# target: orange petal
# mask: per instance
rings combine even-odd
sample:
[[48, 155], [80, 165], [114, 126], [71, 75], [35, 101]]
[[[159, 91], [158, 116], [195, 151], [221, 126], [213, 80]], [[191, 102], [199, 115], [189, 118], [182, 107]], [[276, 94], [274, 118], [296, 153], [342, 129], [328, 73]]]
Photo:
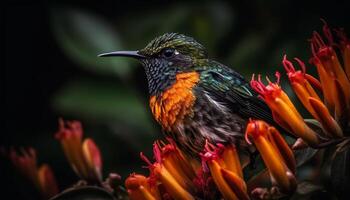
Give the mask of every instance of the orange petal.
[[349, 103], [350, 101], [350, 83], [344, 71], [341, 66], [341, 65], [335, 52], [333, 52], [333, 54], [331, 58], [331, 66], [335, 72], [336, 78], [341, 86], [345, 95], [345, 96]]
[[160, 141], [155, 142], [154, 145], [153, 149], [157, 162], [161, 163], [169, 172], [176, 180], [182, 187], [188, 190], [192, 190], [194, 187], [192, 180], [195, 176], [195, 172], [191, 165], [190, 161], [184, 156], [180, 150], [176, 147], [174, 142], [170, 139], [168, 140], [172, 143], [166, 145]]
[[168, 171], [176, 180], [182, 187], [187, 189], [188, 190], [194, 189], [193, 188], [193, 184], [191, 180], [187, 175], [184, 174], [182, 170], [178, 168], [178, 164], [174, 163], [172, 160], [168, 159], [163, 159], [162, 163], [164, 166]]
[[335, 102], [334, 104], [333, 91], [333, 79], [325, 70], [323, 66], [320, 61], [315, 61], [314, 63], [316, 66], [320, 79], [322, 85], [322, 89], [325, 101], [325, 103], [330, 112], [333, 112], [334, 110]]
[[344, 90], [349, 90], [349, 88], [346, 89], [341, 87], [341, 86], [338, 80], [335, 79], [334, 81], [335, 91], [335, 116], [337, 121], [345, 126], [346, 126], [347, 121], [349, 121], [350, 119], [350, 100], [346, 99], [345, 92]]
[[258, 137], [254, 142], [258, 149], [263, 159], [265, 164], [269, 170], [271, 175], [276, 181], [281, 188], [288, 191], [290, 186], [289, 180], [287, 176], [286, 175], [287, 170], [282, 160], [280, 160], [278, 154], [275, 150], [276, 149], [272, 148], [266, 140], [266, 139], [262, 137]]
[[311, 106], [307, 98], [311, 96], [305, 87], [298, 83], [291, 83], [292, 86], [295, 93], [297, 94], [298, 98], [302, 103], [306, 109], [310, 112], [313, 117], [317, 116], [317, 115]]
[[247, 189], [245, 182], [243, 181], [241, 177], [238, 176], [234, 173], [230, 171], [225, 169], [221, 169], [221, 172], [222, 176], [228, 185], [238, 198], [238, 199], [243, 200], [249, 200], [249, 196], [248, 196], [246, 191]]
[[[292, 132], [295, 136], [303, 138], [308, 144], [312, 146], [316, 146], [319, 143], [316, 133], [306, 125], [303, 119], [300, 115], [299, 113], [293, 112], [290, 106], [287, 106], [291, 104], [286, 103], [280, 99], [276, 98], [274, 104], [275, 102], [275, 107], [274, 111], [279, 113], [279, 114], [283, 119], [289, 126], [293, 131]], [[296, 108], [293, 105], [292, 108]]]
[[163, 183], [167, 191], [174, 199], [185, 200], [189, 200], [193, 199], [194, 200], [194, 197], [179, 184], [176, 180], [170, 173], [166, 168], [158, 163], [157, 163], [153, 165], [154, 167], [153, 171], [154, 171], [157, 176], [159, 176], [159, 180]]
[[97, 180], [102, 180], [102, 161], [100, 151], [99, 149], [93, 140], [89, 138], [86, 138], [83, 143], [82, 145], [82, 149], [84, 157], [88, 166], [90, 173], [88, 174], [92, 174]]
[[229, 145], [225, 147], [222, 157], [225, 163], [227, 169], [235, 173], [240, 177], [243, 178], [243, 174], [242, 169], [237, 151], [236, 147], [232, 145]]
[[332, 79], [336, 79], [339, 83], [347, 100], [346, 102], [350, 102], [350, 82], [343, 69], [342, 68], [337, 56], [333, 48], [329, 47], [329, 53], [323, 54], [321, 55], [323, 56], [319, 56], [323, 66], [329, 77], [331, 77], [331, 80], [322, 84], [324, 86], [325, 84], [332, 84], [332, 86], [335, 86], [331, 83]]
[[323, 103], [316, 99], [311, 97], [309, 97], [309, 100], [310, 104], [318, 115], [318, 119], [319, 119], [322, 126], [328, 134], [330, 134], [335, 137], [341, 137], [343, 134], [341, 129], [338, 124], [333, 118], [330, 114], [328, 110]]
[[137, 174], [131, 174], [125, 181], [125, 186], [129, 195], [129, 198], [132, 200], [153, 200], [160, 199], [159, 194], [157, 196], [157, 191], [153, 191], [151, 190], [149, 185], [148, 180], [145, 176]]
[[305, 77], [308, 82], [317, 89], [317, 90], [322, 91], [322, 86], [319, 80], [318, 80], [314, 77], [308, 74], [305, 74]]
[[210, 169], [211, 174], [214, 181], [222, 195], [225, 200], [238, 200], [238, 198], [223, 177], [221, 171], [222, 168], [220, 166], [215, 160], [211, 160], [207, 162]]
[[268, 131], [271, 135], [278, 150], [287, 166], [293, 173], [294, 175], [296, 171], [296, 163], [295, 158], [293, 152], [285, 140], [278, 131], [277, 129], [271, 126], [270, 126]]
[[[256, 147], [260, 153], [264, 162], [270, 173], [271, 177], [278, 185], [283, 191], [288, 192], [294, 190], [295, 186], [293, 178], [294, 177], [290, 170], [285, 163], [285, 162], [279, 151], [276, 147], [271, 141], [268, 136], [270, 135], [269, 131], [268, 126], [264, 121], [258, 120], [254, 120], [249, 122], [247, 126], [246, 133], [247, 137], [251, 136]], [[278, 142], [280, 138], [274, 136], [276, 142]], [[272, 135], [277, 133], [272, 131]], [[277, 147], [284, 146], [282, 144]]]
[[38, 172], [38, 176], [40, 184], [40, 189], [41, 193], [45, 199], [49, 199], [49, 198], [54, 196], [55, 195], [59, 192], [56, 180], [53, 173], [51, 169], [47, 164], [43, 164], [39, 169]]
[[277, 99], [275, 100], [280, 99], [286, 104], [287, 104], [288, 108], [288, 110], [292, 111], [296, 117], [301, 118], [302, 120], [302, 118], [298, 111], [295, 107], [294, 105], [289, 98], [287, 94], [283, 91], [282, 90], [279, 98], [275, 98]]
[[68, 121], [66, 122], [61, 119], [59, 121], [59, 129], [55, 136], [60, 141], [65, 154], [73, 169], [79, 177], [83, 178], [87, 178], [89, 176], [88, 174], [88, 170], [86, 162], [83, 155], [82, 148], [82, 137], [83, 133], [82, 128], [80, 122], [76, 121]]
[[[139, 190], [140, 190], [145, 200], [156, 200], [156, 198], [150, 193], [151, 192], [147, 190], [144, 186], [140, 186]], [[138, 198], [137, 200], [139, 200]]]
[[289, 124], [285, 121], [284, 120], [278, 113], [272, 110], [272, 113], [274, 121], [278, 124], [285, 130], [292, 134], [293, 132], [293, 131]]

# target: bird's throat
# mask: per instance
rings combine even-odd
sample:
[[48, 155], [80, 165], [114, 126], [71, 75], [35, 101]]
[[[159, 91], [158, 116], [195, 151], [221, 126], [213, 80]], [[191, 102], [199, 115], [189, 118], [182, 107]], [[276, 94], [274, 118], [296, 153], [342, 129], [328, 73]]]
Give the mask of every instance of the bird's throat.
[[161, 93], [163, 92], [171, 86], [176, 80], [176, 68], [174, 67], [170, 67], [168, 66], [169, 64], [163, 60], [159, 59], [143, 59], [142, 62], [145, 69], [148, 83], [148, 86], [149, 92], [151, 96], [155, 95], [157, 96]]

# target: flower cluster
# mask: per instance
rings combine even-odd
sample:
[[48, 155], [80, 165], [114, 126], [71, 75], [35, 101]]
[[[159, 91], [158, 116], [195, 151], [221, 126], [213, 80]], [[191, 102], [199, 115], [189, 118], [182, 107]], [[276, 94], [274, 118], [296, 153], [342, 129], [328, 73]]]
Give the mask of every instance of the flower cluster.
[[276, 72], [277, 81], [273, 84], [267, 77], [268, 83], [266, 87], [261, 80], [261, 76], [259, 75], [257, 81], [253, 75], [251, 83], [252, 88], [256, 90], [260, 95], [272, 111], [273, 116], [275, 121], [286, 130], [290, 133], [298, 137], [302, 137], [308, 144], [312, 146], [316, 146], [319, 142], [315, 132], [310, 128], [306, 124], [303, 118], [293, 104], [286, 93], [280, 88], [279, 83], [280, 77], [280, 73]]
[[201, 155], [203, 163], [203, 171], [208, 167], [209, 169], [210, 175], [214, 181], [218, 189], [221, 193], [224, 199], [243, 199], [241, 200], [249, 199], [247, 192], [247, 187], [245, 182], [243, 178], [243, 174], [241, 165], [237, 150], [235, 146], [231, 144], [226, 146], [219, 144], [215, 146], [207, 142], [205, 146], [204, 151]]
[[[64, 121], [60, 118], [59, 123], [59, 128], [54, 137], [61, 142], [62, 147], [67, 159], [75, 173], [84, 181], [79, 181], [78, 184], [82, 186], [88, 184], [102, 187], [107, 191], [105, 192], [114, 193], [119, 199], [120, 193], [120, 175], [111, 172], [104, 182], [102, 179], [102, 161], [100, 151], [93, 139], [89, 138], [83, 139], [83, 132], [81, 124], [79, 121]], [[55, 194], [59, 193], [55, 178], [51, 169], [47, 164], [44, 164], [39, 167], [37, 165], [37, 159], [35, 150], [31, 148], [26, 149], [21, 149], [20, 154], [13, 149], [7, 154], [16, 168], [36, 186], [44, 199], [48, 199], [54, 196], [58, 198], [61, 198]]]
[[[326, 43], [317, 32], [314, 32], [311, 41], [311, 47], [313, 56], [310, 61], [316, 66], [322, 87], [322, 91], [324, 96], [324, 101], [328, 109], [342, 127], [349, 126], [350, 116], [349, 117], [350, 105], [350, 62], [349, 64], [350, 56], [350, 43], [343, 30], [335, 30], [341, 41], [337, 44], [335, 43], [332, 32], [326, 22], [324, 22], [323, 30], [324, 34], [327, 39]], [[337, 45], [341, 50], [344, 66], [343, 68], [334, 49]], [[337, 135], [340, 136], [341, 132]]]
[[125, 183], [130, 199], [160, 199], [168, 197], [172, 197], [176, 199], [194, 199], [193, 193], [195, 192], [195, 184], [194, 180], [196, 176], [196, 172], [199, 166], [198, 162], [187, 157], [181, 150], [176, 147], [174, 143], [166, 144], [159, 142], [154, 143], [153, 150], [156, 161], [153, 163], [145, 156], [141, 152], [141, 157], [148, 165], [150, 172], [149, 178], [139, 174], [132, 174], [126, 179]]
[[[130, 198], [135, 200], [164, 199], [194, 199], [198, 198], [211, 199], [221, 198], [228, 199], [250, 199], [246, 183], [244, 180], [240, 157], [236, 148], [233, 144], [224, 145], [220, 144], [213, 145], [207, 141], [202, 153], [200, 153], [201, 163], [194, 159], [186, 156], [181, 150], [176, 147], [175, 143], [168, 139], [171, 143], [155, 142], [153, 149], [155, 162], [153, 163], [141, 153], [141, 158], [147, 163], [151, 174], [147, 177], [143, 175], [134, 173], [127, 178], [125, 184]], [[253, 141], [261, 155], [270, 173], [273, 184], [279, 187], [282, 192], [288, 193], [294, 190], [296, 186], [296, 181], [295, 176], [296, 166], [293, 153], [284, 139], [276, 129], [262, 121], [252, 121], [248, 124], [246, 136], [248, 142]]]
[[[252, 88], [259, 93], [261, 98], [265, 101], [272, 111], [275, 121], [282, 127], [290, 133], [301, 139], [310, 146], [317, 148], [330, 141], [344, 136], [344, 130], [348, 130], [350, 126], [350, 119], [349, 112], [350, 100], [349, 61], [350, 57], [349, 50], [350, 45], [349, 41], [342, 30], [335, 30], [341, 41], [336, 45], [332, 33], [326, 22], [323, 27], [323, 31], [327, 41], [326, 43], [318, 32], [314, 32], [311, 41], [312, 57], [309, 62], [316, 66], [318, 74], [320, 80], [306, 73], [306, 65], [299, 59], [295, 58], [295, 60], [300, 66], [301, 70], [296, 70], [292, 62], [288, 60], [286, 56], [284, 56], [282, 63], [286, 71], [293, 90], [306, 109], [315, 118], [323, 132], [316, 132], [308, 126], [285, 92], [279, 86], [280, 73], [276, 72], [277, 82], [273, 83], [267, 78], [268, 84], [264, 85], [259, 74], [256, 81], [254, 74], [251, 81]], [[340, 47], [343, 60], [344, 68], [340, 63], [334, 47]], [[319, 94], [323, 95], [322, 99]]]
[[60, 141], [65, 154], [72, 167], [75, 172], [81, 179], [97, 183], [102, 181], [102, 161], [100, 151], [93, 140], [89, 138], [82, 140], [83, 132], [82, 127], [80, 122], [76, 121], [70, 121], [64, 122], [61, 118], [59, 121], [59, 129], [55, 136]]
[[285, 193], [289, 193], [294, 191], [296, 187], [296, 181], [295, 177], [296, 169], [296, 162], [292, 151], [284, 139], [280, 134], [278, 130], [272, 126], [269, 126], [266, 122], [259, 120], [251, 120], [248, 124], [246, 130], [245, 137], [246, 135], [246, 141], [251, 145], [251, 138], [261, 156], [268, 170], [273, 184], [277, 186], [281, 191]]
[[20, 153], [18, 153], [13, 149], [11, 150], [9, 155], [12, 162], [17, 169], [27, 178], [33, 183], [40, 193], [43, 199], [47, 199], [57, 194], [58, 192], [58, 188], [55, 177], [49, 165], [47, 164], [43, 164], [40, 166], [37, 165], [37, 158], [35, 150], [32, 147], [27, 149], [21, 149]]

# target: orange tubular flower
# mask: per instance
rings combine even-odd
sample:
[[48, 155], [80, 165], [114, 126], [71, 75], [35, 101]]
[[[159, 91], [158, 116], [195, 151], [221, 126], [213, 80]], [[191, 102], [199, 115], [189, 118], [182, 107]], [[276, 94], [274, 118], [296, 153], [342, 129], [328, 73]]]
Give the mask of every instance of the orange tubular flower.
[[154, 152], [156, 156], [158, 156], [157, 160], [165, 167], [176, 180], [182, 187], [189, 191], [194, 192], [193, 189], [194, 187], [193, 180], [196, 176], [195, 177], [196, 173], [195, 170], [192, 166], [191, 163], [194, 161], [191, 161], [182, 153], [180, 149], [178, 149], [174, 143], [170, 140], [171, 144], [169, 144], [165, 145], [164, 143], [160, 142], [156, 142], [154, 145]]
[[260, 94], [260, 96], [270, 108], [276, 122], [292, 134], [303, 139], [308, 145], [313, 146], [317, 146], [319, 140], [315, 132], [307, 126], [302, 117], [297, 110], [285, 92], [280, 88], [279, 84], [280, 74], [276, 71], [277, 83], [272, 83], [267, 77], [268, 83], [267, 87], [262, 83], [260, 75], [258, 76], [258, 80], [255, 81], [254, 74], [250, 83], [253, 89]]
[[274, 127], [270, 126], [265, 122], [260, 120], [251, 120], [247, 126], [246, 133], [245, 133], [247, 142], [251, 145], [250, 139], [251, 139], [260, 153], [265, 164], [269, 171], [273, 183], [277, 185], [284, 192], [288, 193], [294, 191], [296, 187], [296, 180], [294, 175], [296, 168], [296, 164], [292, 150], [290, 149], [288, 145], [278, 131]]
[[76, 121], [69, 121], [65, 123], [61, 118], [59, 121], [59, 129], [55, 136], [61, 143], [65, 154], [73, 169], [78, 176], [83, 179], [88, 181], [99, 182], [102, 180], [102, 164], [101, 155], [99, 150], [97, 146], [92, 139], [86, 138], [83, 142], [82, 138], [83, 132], [80, 122]]
[[164, 186], [166, 190], [170, 195], [172, 198], [182, 200], [190, 200], [195, 199], [190, 192], [185, 189], [181, 185], [176, 179], [170, 172], [169, 170], [159, 163], [155, 163], [152, 167], [154, 168], [152, 170], [156, 177], [157, 176], [159, 180]]
[[232, 144], [226, 147], [220, 144], [215, 146], [207, 142], [204, 153], [201, 154], [203, 160], [208, 166], [212, 177], [214, 181], [222, 195], [224, 199], [228, 200], [237, 199], [244, 200], [250, 198], [247, 194], [247, 188], [242, 175], [242, 169], [239, 161], [239, 157], [235, 147]]
[[87, 165], [89, 169], [89, 171], [95, 171], [95, 173], [100, 181], [101, 179], [102, 181], [102, 164], [101, 155], [99, 149], [93, 140], [89, 138], [86, 138], [83, 143], [82, 145], [83, 153], [84, 157], [87, 162]]
[[131, 200], [157, 200], [161, 199], [157, 188], [154, 184], [152, 185], [150, 184], [150, 180], [144, 176], [142, 175], [136, 174], [132, 174], [126, 179], [125, 184], [128, 193]]
[[44, 199], [47, 199], [54, 196], [54, 195], [58, 194], [58, 188], [55, 177], [49, 165], [45, 164], [42, 164], [38, 170], [38, 177], [40, 185], [42, 195]]
[[341, 137], [342, 135], [342, 131], [340, 127], [337, 122], [336, 122], [311, 85], [312, 84], [318, 88], [320, 88], [320, 84], [317, 79], [305, 73], [305, 65], [302, 61], [296, 58], [295, 59], [300, 65], [302, 70], [296, 71], [292, 63], [284, 56], [283, 60], [283, 64], [289, 78], [292, 87], [294, 91], [306, 109], [310, 112], [312, 116], [320, 122], [326, 133], [330, 136]]
[[[315, 31], [311, 40], [311, 47], [313, 55], [311, 62], [316, 65], [320, 78], [322, 86], [326, 104], [331, 113], [335, 112], [336, 118], [338, 121], [343, 119], [345, 117], [343, 115], [348, 113], [350, 108], [350, 82], [340, 63], [336, 53], [333, 47], [334, 43], [332, 34], [327, 24], [324, 21], [323, 31], [329, 43], [324, 42], [321, 36]], [[341, 37], [343, 38], [341, 44], [345, 68], [348, 72], [349, 64], [349, 49], [347, 40], [344, 34], [342, 34], [339, 32]], [[345, 116], [347, 118], [350, 116]]]
[[22, 155], [17, 154], [16, 150], [11, 150], [10, 155], [11, 160], [15, 167], [25, 176], [32, 182], [39, 191], [43, 198], [44, 199], [48, 199], [52, 197], [58, 193], [58, 187], [53, 173], [49, 165], [45, 164], [41, 165], [38, 169], [37, 163], [37, 159], [35, 150], [32, 147], [27, 150], [21, 149]]
[[196, 178], [196, 169], [192, 166], [197, 166], [199, 165], [185, 156], [175, 145], [171, 140], [171, 143], [166, 145], [162, 142], [155, 142], [153, 147], [154, 155], [156, 162], [152, 164], [149, 159], [141, 153], [141, 158], [147, 163], [150, 170], [150, 177], [147, 178], [141, 175], [136, 175], [134, 174], [130, 175], [126, 182], [126, 186], [131, 199], [146, 199], [144, 200], [153, 199], [159, 199], [169, 197], [173, 199], [179, 199], [188, 200], [195, 199], [193, 195], [195, 188], [193, 180]]

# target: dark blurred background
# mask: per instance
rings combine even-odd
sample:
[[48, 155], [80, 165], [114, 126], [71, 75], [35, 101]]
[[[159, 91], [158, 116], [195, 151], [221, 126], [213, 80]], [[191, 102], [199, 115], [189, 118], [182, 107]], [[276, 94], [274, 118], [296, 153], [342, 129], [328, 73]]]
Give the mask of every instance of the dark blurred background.
[[[211, 57], [234, 68], [249, 79], [252, 73], [272, 74], [277, 70], [282, 70], [281, 61], [283, 54], [287, 53], [290, 58], [299, 57], [306, 62], [311, 55], [308, 40], [313, 30], [321, 30], [322, 24], [320, 18], [325, 19], [333, 27], [344, 27], [349, 34], [350, 28], [349, 5], [344, 1], [227, 1], [115, 1], [96, 1], [92, 3], [81, 1], [34, 2], [12, 0], [2, 4], [1, 9], [1, 105], [1, 124], [0, 145], [6, 147], [32, 146], [37, 150], [39, 163], [49, 163], [56, 174], [61, 190], [79, 180], [73, 173], [65, 158], [59, 142], [54, 139], [58, 118], [81, 120], [83, 124], [86, 136], [94, 139], [102, 152], [104, 163], [104, 174], [114, 171], [125, 177], [132, 171], [142, 171], [143, 162], [138, 157], [140, 150], [150, 155], [152, 142], [158, 138], [162, 138], [159, 127], [152, 118], [148, 106], [148, 95], [146, 80], [142, 67], [134, 60], [124, 59], [96, 58], [97, 54], [114, 50], [132, 50], [141, 48], [154, 37], [166, 32], [177, 32], [192, 36], [206, 46]], [[1, 195], [30, 199], [35, 199], [35, 190], [16, 172], [8, 161], [2, 157], [0, 167]]]

